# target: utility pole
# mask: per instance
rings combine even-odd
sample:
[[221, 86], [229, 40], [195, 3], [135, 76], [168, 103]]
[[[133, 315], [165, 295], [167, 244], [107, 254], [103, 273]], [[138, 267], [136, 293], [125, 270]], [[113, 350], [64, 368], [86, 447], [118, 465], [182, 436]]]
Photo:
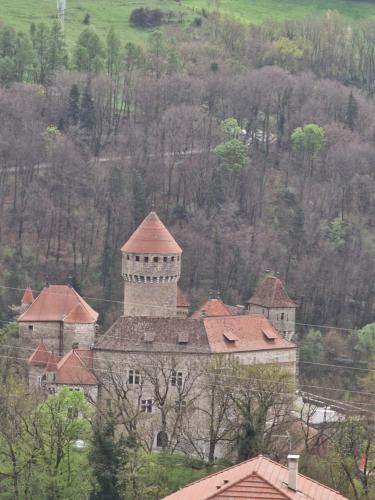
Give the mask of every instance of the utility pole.
[[66, 0], [57, 0], [57, 16], [61, 26], [62, 32], [64, 32], [64, 20], [66, 5]]

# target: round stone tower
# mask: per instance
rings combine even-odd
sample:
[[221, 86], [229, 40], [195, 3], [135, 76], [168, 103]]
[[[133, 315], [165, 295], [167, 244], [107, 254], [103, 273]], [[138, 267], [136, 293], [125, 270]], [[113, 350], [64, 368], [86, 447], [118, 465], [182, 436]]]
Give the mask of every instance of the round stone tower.
[[144, 220], [121, 249], [122, 255], [122, 275], [124, 279], [124, 316], [169, 317], [177, 317], [177, 285], [181, 272], [181, 258], [182, 250], [153, 210]]

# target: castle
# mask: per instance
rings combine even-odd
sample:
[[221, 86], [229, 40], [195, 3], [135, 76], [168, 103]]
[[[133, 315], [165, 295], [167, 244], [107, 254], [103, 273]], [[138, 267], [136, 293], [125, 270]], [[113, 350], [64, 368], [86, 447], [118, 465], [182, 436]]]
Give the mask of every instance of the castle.
[[[97, 314], [85, 300], [69, 286], [47, 285], [35, 300], [30, 289], [26, 290], [22, 302], [22, 313], [19, 318], [21, 343], [25, 346], [35, 349], [28, 361], [30, 385], [51, 392], [58, 391], [61, 386], [68, 386], [73, 390], [83, 390], [93, 400], [98, 400], [109, 408], [114, 400], [119, 399], [119, 383], [132, 403], [143, 415], [149, 417], [143, 424], [149, 435], [150, 446], [158, 447], [170, 432], [162, 416], [169, 397], [174, 411], [187, 405], [187, 394], [182, 392], [191, 373], [200, 369], [216, 354], [235, 357], [238, 362], [246, 364], [262, 363], [283, 365], [296, 374], [296, 346], [291, 341], [294, 331], [296, 305], [289, 297], [280, 279], [269, 276], [261, 283], [245, 306], [228, 306], [218, 299], [210, 299], [188, 317], [189, 303], [178, 285], [181, 274], [182, 249], [153, 210], [144, 220], [122, 248], [122, 277], [124, 284], [124, 314], [102, 335], [96, 335]], [[166, 374], [161, 385], [170, 384], [167, 399], [160, 403], [152, 382], [156, 366]], [[199, 389], [192, 388], [195, 400], [199, 395]]]

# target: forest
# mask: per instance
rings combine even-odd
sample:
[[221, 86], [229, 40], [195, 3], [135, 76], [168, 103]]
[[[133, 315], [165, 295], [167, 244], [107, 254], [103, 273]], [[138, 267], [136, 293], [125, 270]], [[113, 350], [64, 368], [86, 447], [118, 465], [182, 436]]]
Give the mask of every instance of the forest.
[[[154, 30], [144, 46], [127, 43], [111, 28], [103, 39], [91, 26], [84, 27], [76, 42], [67, 48], [59, 23], [31, 25], [29, 32], [18, 32], [11, 26], [0, 25], [0, 314], [3, 324], [14, 320], [25, 286], [40, 290], [47, 283], [72, 283], [99, 313], [101, 332], [121, 314], [123, 288], [119, 249], [153, 206], [183, 249], [181, 286], [194, 308], [211, 295], [220, 295], [227, 304], [244, 304], [268, 269], [281, 277], [298, 306], [297, 332], [301, 347], [301, 382], [342, 389], [341, 397], [372, 405], [366, 395], [372, 394], [372, 367], [375, 353], [374, 300], [375, 256], [374, 233], [375, 78], [374, 21], [349, 24], [337, 15], [247, 26], [219, 12], [205, 12], [172, 37]], [[22, 391], [17, 400], [20, 406], [0, 416], [10, 422], [20, 415], [20, 428], [25, 425], [23, 414], [29, 414], [35, 419], [26, 424], [36, 428], [46, 418], [43, 403], [29, 411], [23, 407]], [[369, 449], [374, 450], [372, 420], [353, 431], [353, 437], [369, 436]], [[345, 451], [347, 429], [343, 426], [337, 453]], [[326, 483], [337, 487], [343, 479], [327, 472]], [[3, 398], [14, 392], [8, 377]], [[5, 329], [0, 336], [9, 345], [12, 335]], [[124, 443], [126, 460], [133, 453], [131, 445]], [[347, 364], [336, 370], [329, 367], [341, 360]], [[321, 479], [322, 467], [314, 474]]]

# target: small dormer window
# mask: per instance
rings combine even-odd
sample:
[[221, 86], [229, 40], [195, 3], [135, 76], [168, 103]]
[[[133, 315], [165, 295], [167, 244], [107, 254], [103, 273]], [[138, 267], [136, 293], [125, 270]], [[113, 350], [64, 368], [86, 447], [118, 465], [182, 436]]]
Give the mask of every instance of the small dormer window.
[[159, 259], [156, 255], [153, 259], [153, 260], [156, 264], [159, 260]]

